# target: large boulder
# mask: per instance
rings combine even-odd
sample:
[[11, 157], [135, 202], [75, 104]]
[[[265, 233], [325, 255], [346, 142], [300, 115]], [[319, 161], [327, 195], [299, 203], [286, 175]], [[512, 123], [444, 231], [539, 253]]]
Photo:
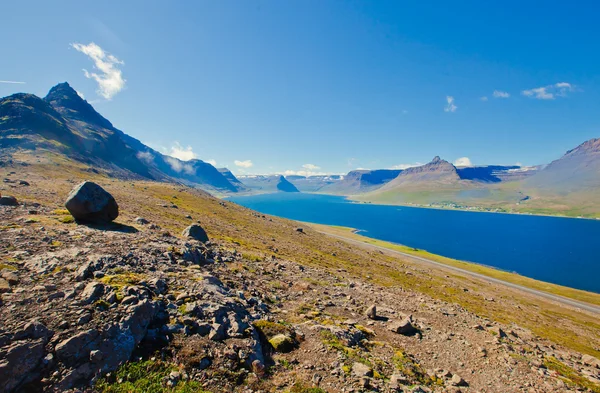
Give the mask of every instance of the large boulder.
[[18, 202], [16, 198], [12, 196], [0, 196], [0, 205], [7, 206], [18, 206]]
[[118, 206], [113, 196], [96, 183], [85, 181], [74, 188], [69, 195], [66, 201], [65, 206], [74, 218], [79, 221], [98, 222], [100, 223], [114, 221], [118, 216]]
[[183, 231], [182, 236], [187, 238], [191, 238], [202, 242], [206, 242], [209, 240], [207, 235], [205, 231], [200, 225], [196, 224], [192, 224]]

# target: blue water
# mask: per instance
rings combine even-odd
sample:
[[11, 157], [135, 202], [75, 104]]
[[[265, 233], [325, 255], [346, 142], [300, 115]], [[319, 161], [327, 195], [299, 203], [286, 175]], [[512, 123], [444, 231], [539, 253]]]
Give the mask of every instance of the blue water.
[[273, 194], [229, 198], [234, 202], [260, 212], [296, 220], [325, 224], [345, 226], [359, 229], [363, 235], [426, 250], [433, 253], [457, 259], [479, 263], [544, 281], [600, 293], [600, 221], [551, 217], [442, 210], [408, 207], [350, 203], [342, 197], [296, 193], [292, 194], [279, 193]]

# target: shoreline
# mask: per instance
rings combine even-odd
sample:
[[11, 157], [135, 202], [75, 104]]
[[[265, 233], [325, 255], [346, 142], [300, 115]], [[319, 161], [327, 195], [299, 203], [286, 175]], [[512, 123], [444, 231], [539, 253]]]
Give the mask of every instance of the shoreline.
[[[572, 216], [557, 213], [555, 214], [547, 214], [524, 212], [490, 211], [482, 210], [472, 210], [468, 208], [459, 208], [445, 207], [429, 206], [412, 204], [372, 202], [353, 199], [351, 199], [357, 195], [344, 195], [313, 192], [301, 192], [297, 193], [289, 193], [293, 194], [318, 195], [344, 198], [349, 203], [385, 206], [395, 206], [402, 207], [448, 211], [480, 213], [501, 214], [522, 216], [545, 217], [583, 220], [600, 221], [600, 217], [594, 217]], [[251, 192], [253, 193], [213, 195], [221, 199], [227, 199], [237, 197], [248, 197], [271, 194], [277, 194], [282, 192]], [[472, 206], [474, 208], [478, 207]]]
[[[427, 252], [427, 251], [365, 236], [356, 233], [357, 229], [345, 227], [328, 225], [306, 222], [302, 222], [318, 232], [357, 244], [378, 249], [382, 249], [452, 270], [511, 287], [529, 292], [577, 307], [581, 307], [591, 312], [600, 313], [600, 293], [564, 286], [539, 280], [482, 264], [458, 260]], [[573, 303], [581, 303], [580, 306]]]

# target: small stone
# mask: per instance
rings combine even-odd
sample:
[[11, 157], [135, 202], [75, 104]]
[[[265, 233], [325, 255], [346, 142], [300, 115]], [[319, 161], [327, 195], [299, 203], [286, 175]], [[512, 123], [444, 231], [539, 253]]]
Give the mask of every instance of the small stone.
[[454, 374], [451, 379], [451, 384], [454, 386], [467, 386], [467, 384], [462, 377], [461, 378], [458, 374]]
[[352, 375], [356, 377], [370, 377], [374, 374], [371, 368], [363, 363], [355, 362], [352, 366]]
[[372, 305], [366, 309], [366, 316], [370, 319], [374, 320], [377, 318], [376, 305]]

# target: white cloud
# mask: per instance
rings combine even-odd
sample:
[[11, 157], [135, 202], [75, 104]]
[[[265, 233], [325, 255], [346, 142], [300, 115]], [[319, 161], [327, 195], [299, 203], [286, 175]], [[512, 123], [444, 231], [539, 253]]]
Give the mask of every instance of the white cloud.
[[322, 172], [318, 172], [307, 170], [301, 170], [297, 171], [291, 170], [287, 170], [282, 173], [285, 176], [290, 176], [294, 175], [301, 176], [307, 176], [305, 177], [312, 176], [324, 176], [331, 175], [330, 173]]
[[176, 158], [168, 156], [165, 156], [165, 160], [175, 172], [183, 172], [192, 175], [195, 173], [193, 166], [182, 161]]
[[493, 95], [494, 98], [509, 98], [510, 96], [511, 95], [507, 92], [502, 91], [494, 90]]
[[17, 81], [12, 81], [4, 80], [0, 80], [0, 83], [9, 84], [24, 84], [27, 82]]
[[319, 166], [312, 164], [306, 164], [302, 165], [302, 167], [310, 171], [311, 171], [322, 169]]
[[458, 107], [454, 104], [454, 97], [450, 96], [447, 96], [446, 98], [447, 104], [444, 109], [445, 112], [449, 112], [452, 113], [456, 111]]
[[216, 167], [217, 165], [217, 164], [216, 160], [212, 159], [211, 159], [204, 161]]
[[191, 146], [184, 147], [179, 144], [179, 142], [175, 141], [174, 144], [166, 154], [169, 156], [176, 158], [183, 161], [187, 161], [198, 158], [198, 157], [193, 151]]
[[480, 100], [486, 102], [484, 101], [488, 101], [488, 97], [487, 96], [484, 96], [480, 97]]
[[455, 160], [453, 164], [458, 167], [469, 167], [473, 166], [472, 162], [471, 161], [468, 157], [462, 157]]
[[85, 69], [83, 70], [86, 77], [95, 80], [98, 84], [98, 88], [97, 93], [106, 99], [109, 100], [124, 88], [126, 81], [123, 77], [119, 66], [125, 63], [106, 51], [92, 41], [89, 45], [85, 45], [78, 43], [72, 43], [71, 46], [78, 51], [88, 56], [94, 63], [94, 67], [100, 73], [90, 72]]
[[414, 167], [422, 166], [423, 164], [419, 162], [415, 162], [417, 163], [407, 164], [400, 164], [392, 166], [390, 169], [398, 169], [402, 170]]
[[80, 98], [84, 99], [85, 101], [85, 97], [84, 94], [76, 90], [76, 92]]
[[522, 91], [522, 94], [525, 96], [537, 99], [548, 100], [552, 100], [558, 97], [566, 97], [568, 92], [573, 92], [577, 91], [576, 87], [570, 83], [564, 82], [560, 82], [554, 84], [541, 87], [534, 88]]
[[251, 160], [247, 160], [243, 161], [235, 160], [234, 163], [236, 166], [244, 168], [249, 168], [253, 166], [253, 162]]
[[137, 158], [143, 161], [148, 164], [150, 164], [154, 161], [154, 157], [152, 153], [149, 151], [145, 151], [147, 152], [139, 152], [136, 154]]

